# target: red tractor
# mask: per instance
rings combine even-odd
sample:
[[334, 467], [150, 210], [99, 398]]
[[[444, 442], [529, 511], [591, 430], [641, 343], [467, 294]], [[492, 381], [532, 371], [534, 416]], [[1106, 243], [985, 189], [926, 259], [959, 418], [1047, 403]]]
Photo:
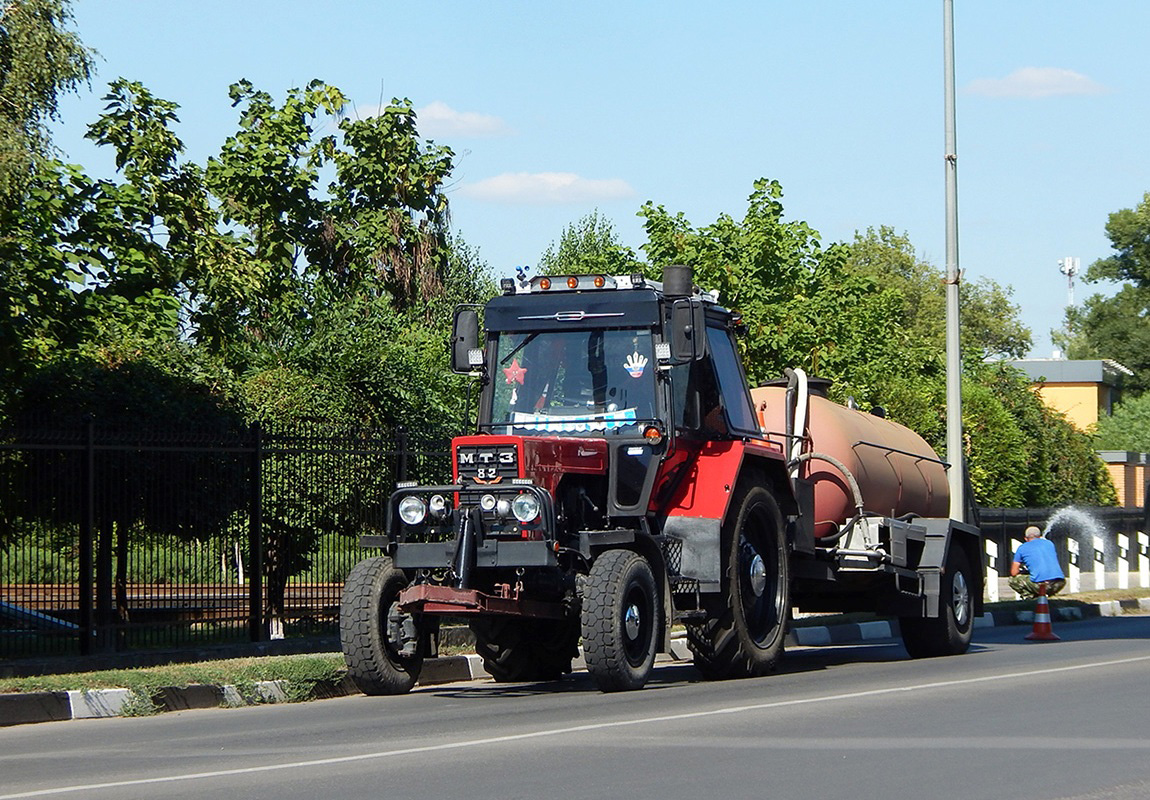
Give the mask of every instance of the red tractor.
[[386, 535], [363, 536], [361, 543], [383, 552], [356, 565], [345, 583], [340, 620], [342, 646], [351, 677], [368, 694], [406, 693], [417, 680], [423, 659], [436, 653], [440, 617], [468, 618], [486, 668], [497, 681], [551, 680], [569, 672], [581, 639], [587, 668], [602, 691], [638, 689], [648, 681], [656, 654], [668, 648], [673, 624], [684, 624], [695, 665], [706, 678], [760, 676], [777, 666], [792, 610], [874, 611], [899, 617], [905, 649], [915, 658], [965, 652], [982, 599], [982, 543], [978, 528], [947, 518], [946, 466], [918, 435], [875, 414], [848, 409], [825, 399], [825, 384], [794, 370], [775, 384], [749, 390], [736, 343], [741, 319], [694, 286], [689, 267], [671, 266], [660, 283], [639, 276], [573, 275], [502, 281], [502, 293], [482, 309], [462, 308], [456, 311], [452, 367], [482, 381], [477, 432], [452, 441], [453, 482], [442, 485], [400, 484], [389, 499]]

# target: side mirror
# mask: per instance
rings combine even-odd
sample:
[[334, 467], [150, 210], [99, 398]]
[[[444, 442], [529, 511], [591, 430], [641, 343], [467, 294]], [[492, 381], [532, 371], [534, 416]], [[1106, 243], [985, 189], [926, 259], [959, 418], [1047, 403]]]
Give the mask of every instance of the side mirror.
[[483, 365], [483, 352], [479, 348], [479, 323], [477, 310], [471, 308], [458, 308], [454, 316], [452, 338], [452, 368], [455, 373], [468, 373]]
[[702, 358], [706, 352], [705, 312], [701, 302], [692, 298], [682, 298], [674, 301], [671, 306], [670, 321], [670, 334], [671, 358], [674, 363], [686, 363]]

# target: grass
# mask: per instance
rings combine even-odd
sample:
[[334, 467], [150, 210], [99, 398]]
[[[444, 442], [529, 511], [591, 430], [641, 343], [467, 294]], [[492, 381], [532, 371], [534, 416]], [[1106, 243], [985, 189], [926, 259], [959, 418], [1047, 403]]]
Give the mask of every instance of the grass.
[[339, 682], [344, 674], [344, 660], [338, 653], [240, 658], [187, 664], [175, 664], [153, 667], [0, 679], [0, 693], [40, 691], [56, 691], [109, 688], [124, 688], [149, 694], [160, 687], [221, 684], [243, 687], [262, 681], [281, 680], [288, 684], [288, 695], [296, 694], [290, 688], [299, 684], [313, 688], [318, 684]]
[[[343, 657], [338, 654], [298, 655], [253, 657], [143, 668], [0, 679], [0, 693], [117, 688], [133, 690], [137, 699], [132, 707], [135, 714], [156, 713], [150, 699], [159, 687], [210, 684], [236, 686], [242, 695], [254, 695], [254, 684], [261, 681], [284, 681], [289, 699], [305, 700], [312, 697], [317, 686], [336, 684], [345, 676]], [[1111, 589], [1081, 593], [1070, 597], [1054, 597], [1051, 602], [1053, 606], [1070, 606], [1111, 600], [1150, 597], [1150, 589], [1133, 588], [1128, 590]], [[873, 620], [877, 615], [857, 613], [803, 617], [795, 621], [796, 626], [804, 626]], [[1006, 601], [987, 605], [985, 611], [1033, 610], [1034, 601]], [[464, 648], [441, 648], [441, 656], [467, 652]]]

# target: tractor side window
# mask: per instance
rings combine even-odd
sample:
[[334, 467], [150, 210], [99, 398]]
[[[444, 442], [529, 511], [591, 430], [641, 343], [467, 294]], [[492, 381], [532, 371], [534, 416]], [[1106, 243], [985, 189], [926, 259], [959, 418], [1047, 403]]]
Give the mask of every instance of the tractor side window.
[[706, 357], [701, 360], [685, 364], [677, 365], [672, 368], [672, 393], [674, 418], [679, 429], [690, 431], [704, 431], [711, 436], [723, 436], [728, 432], [726, 423], [723, 417], [719, 391], [710, 357]]
[[728, 421], [733, 430], [758, 435], [759, 430], [739, 358], [733, 342], [728, 332], [722, 328], [708, 326], [708, 348], [713, 359], [720, 390]]

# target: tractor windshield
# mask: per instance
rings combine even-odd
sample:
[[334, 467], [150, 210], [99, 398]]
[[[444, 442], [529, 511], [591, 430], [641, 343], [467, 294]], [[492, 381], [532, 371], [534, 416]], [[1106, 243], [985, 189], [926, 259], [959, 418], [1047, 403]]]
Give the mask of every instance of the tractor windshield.
[[635, 433], [640, 424], [654, 419], [655, 369], [651, 332], [647, 329], [600, 329], [576, 331], [553, 331], [501, 334], [498, 339], [497, 354], [491, 374], [494, 385], [491, 414], [492, 429], [500, 433], [603, 436], [612, 433]]

